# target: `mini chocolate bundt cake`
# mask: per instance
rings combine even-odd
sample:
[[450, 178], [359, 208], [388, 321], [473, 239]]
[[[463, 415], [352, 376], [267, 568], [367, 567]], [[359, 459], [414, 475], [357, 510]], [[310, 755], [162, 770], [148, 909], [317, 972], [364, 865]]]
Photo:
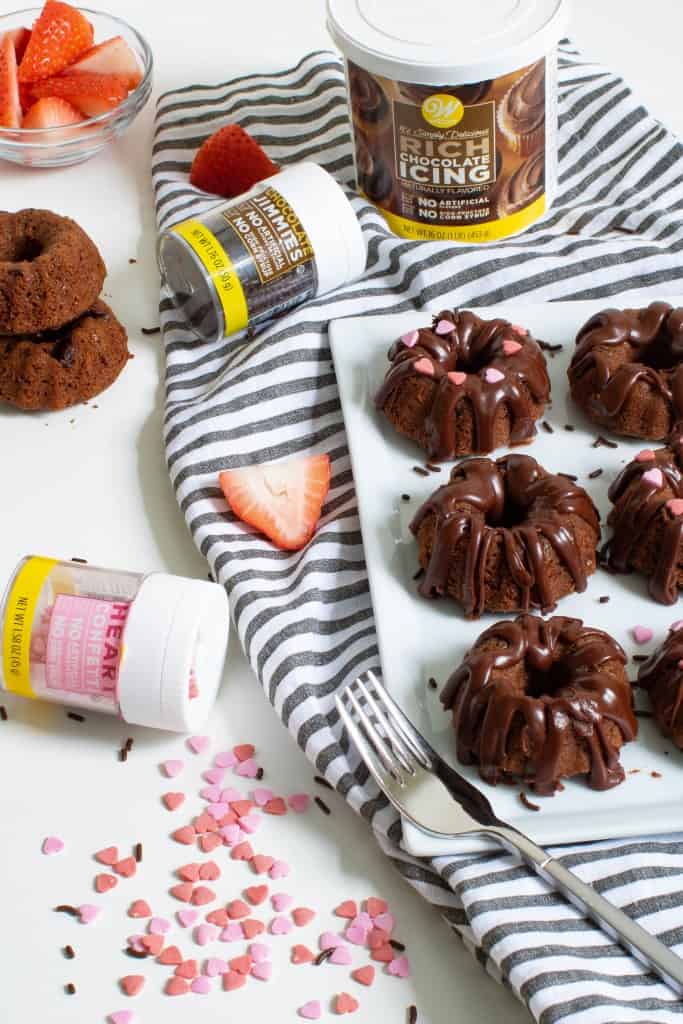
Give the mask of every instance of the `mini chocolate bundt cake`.
[[673, 624], [664, 642], [640, 668], [638, 674], [638, 685], [648, 692], [655, 720], [664, 735], [671, 738], [677, 747], [683, 750], [683, 620]]
[[473, 453], [487, 453], [499, 447], [527, 442], [536, 435], [535, 421], [542, 415], [550, 394], [550, 384], [543, 352], [526, 330], [501, 319], [486, 321], [469, 311], [443, 311], [434, 318], [432, 326], [404, 334], [389, 350], [390, 367], [375, 400], [376, 407], [383, 411], [398, 432], [415, 441], [434, 459], [442, 461]]
[[61, 328], [86, 312], [98, 298], [106, 275], [106, 269], [98, 250], [87, 234], [72, 220], [46, 210], [26, 209], [16, 213], [0, 212], [0, 335], [30, 335]]
[[550, 474], [529, 456], [512, 454], [495, 461], [483, 458], [466, 459], [452, 470], [449, 482], [438, 489], [420, 508], [409, 527], [419, 543], [419, 561], [424, 570], [418, 590], [425, 597], [449, 596], [462, 605], [468, 618], [477, 618], [484, 612], [525, 611], [532, 607], [547, 612], [554, 608], [558, 599], [574, 591], [582, 592], [596, 567], [596, 549], [600, 532], [599, 515], [587, 493], [566, 476]]
[[683, 308], [676, 309], [664, 302], [654, 302], [644, 309], [607, 309], [592, 317], [579, 332], [576, 341], [577, 347], [568, 371], [571, 393], [575, 401], [592, 421], [621, 435], [657, 440], [665, 439], [683, 415]]
[[606, 566], [614, 572], [637, 571], [648, 577], [648, 588], [651, 596], [661, 604], [674, 604], [683, 585], [683, 428], [677, 427], [667, 446], [656, 450], [644, 449], [624, 468], [609, 488], [608, 494], [613, 507], [607, 519], [614, 532], [607, 545]]
[[621, 646], [606, 633], [584, 625], [580, 619], [556, 617], [547, 620], [524, 614], [515, 620], [496, 623], [484, 631], [447, 683], [440, 700], [452, 715], [458, 758], [463, 764], [477, 764], [481, 778], [492, 784], [508, 778], [521, 778], [541, 795], [551, 795], [561, 786], [560, 779], [585, 774], [591, 787], [600, 791], [615, 786], [625, 779], [618, 755], [623, 744], [636, 738], [638, 727], [633, 708], [632, 690], [625, 669], [626, 658]]

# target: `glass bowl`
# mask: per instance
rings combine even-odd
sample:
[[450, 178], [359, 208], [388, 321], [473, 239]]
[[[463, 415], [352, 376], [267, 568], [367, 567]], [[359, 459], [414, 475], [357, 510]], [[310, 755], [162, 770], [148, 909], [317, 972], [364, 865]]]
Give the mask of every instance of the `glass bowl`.
[[[139, 58], [143, 74], [142, 81], [117, 108], [104, 114], [86, 119], [82, 123], [47, 129], [11, 129], [0, 126], [0, 159], [32, 167], [61, 167], [79, 163], [89, 159], [100, 151], [111, 141], [124, 133], [148, 101], [152, 86], [153, 56], [148, 43], [136, 30], [122, 20], [111, 15], [86, 8], [78, 8], [93, 24], [96, 44], [114, 36], [122, 36]], [[31, 28], [43, 8], [33, 7], [0, 16], [0, 34], [21, 26]]]

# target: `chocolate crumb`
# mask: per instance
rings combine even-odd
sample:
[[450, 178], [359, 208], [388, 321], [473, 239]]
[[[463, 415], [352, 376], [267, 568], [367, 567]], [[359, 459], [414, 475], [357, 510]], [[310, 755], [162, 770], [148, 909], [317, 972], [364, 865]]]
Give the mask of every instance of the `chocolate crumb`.
[[75, 952], [73, 948], [69, 943], [63, 949], [63, 953], [66, 959], [75, 959]]
[[564, 430], [570, 432], [574, 432], [576, 428], [573, 425], [569, 424], [565, 424], [564, 426]]
[[544, 420], [543, 419], [542, 424], [541, 424], [543, 428], [547, 433], [552, 434], [554, 433], [554, 430], [552, 426], [548, 421]]
[[541, 340], [536, 341], [541, 349], [541, 350], [549, 353], [553, 355], [563, 349], [563, 345], [559, 343], [557, 344], [551, 344]]
[[67, 718], [74, 721], [81, 722], [85, 722], [85, 716], [70, 710], [67, 714]]
[[128, 946], [124, 951], [125, 955], [135, 959], [146, 959], [149, 954], [141, 950], [136, 950]]
[[318, 796], [315, 796], [314, 801], [323, 813], [329, 816], [331, 813], [331, 811], [327, 804]]
[[415, 473], [421, 476], [426, 477], [429, 475], [429, 471], [420, 466], [413, 466], [412, 468]]
[[538, 805], [529, 800], [525, 792], [519, 792], [519, 798], [520, 802], [529, 810], [537, 812], [541, 810], [540, 804]]
[[134, 744], [134, 740], [132, 737], [128, 737], [125, 742], [124, 749], [129, 753], [132, 749]]
[[55, 907], [54, 910], [56, 912], [68, 914], [69, 916], [76, 917], [80, 917], [78, 908], [72, 905], [64, 904], [60, 904]]
[[128, 758], [128, 750], [124, 747], [119, 750], [118, 754], [118, 758], [120, 762], [126, 762]]
[[329, 790], [332, 791], [334, 788], [325, 778], [319, 775], [314, 775], [314, 782], [320, 786]]
[[88, 564], [88, 561], [86, 559], [78, 557], [72, 557], [70, 560], [75, 563], [82, 564]]
[[263, 779], [264, 775], [264, 771], [263, 767], [259, 766], [257, 770], [255, 778], [259, 781]]
[[314, 964], [318, 966], [322, 964], [326, 961], [333, 955], [334, 951], [334, 947], [330, 947], [321, 951], [314, 960]]
[[424, 574], [425, 571], [423, 567], [420, 567], [413, 575], [412, 579], [415, 581], [420, 579]]
[[441, 467], [432, 463], [428, 462], [425, 465], [427, 470], [434, 473], [438, 473], [441, 472]]
[[418, 1018], [418, 1013], [416, 1005], [409, 1005], [407, 1012], [407, 1024], [417, 1024]]
[[131, 257], [128, 261], [130, 265], [137, 264], [137, 260], [136, 259]]
[[589, 479], [595, 479], [599, 477], [603, 474], [603, 468], [598, 468], [588, 474]]
[[637, 768], [635, 768], [628, 771], [629, 776], [630, 775], [638, 774], [641, 770]]
[[161, 330], [160, 326], [155, 327], [145, 328], [146, 327], [141, 328], [141, 333], [146, 336], [152, 336], [160, 334]]
[[69, 995], [73, 995], [76, 994], [76, 986], [72, 983], [67, 983], [64, 987], [65, 993]]
[[0, 705], [0, 720], [5, 721], [9, 720], [8, 719], [8, 714], [6, 709], [4, 705]]
[[141, 842], [137, 842], [134, 847], [134, 858], [137, 863], [141, 863], [143, 858], [143, 846]]
[[389, 939], [389, 945], [396, 950], [400, 952], [405, 952], [406, 947], [403, 943], [399, 941], [394, 939]]
[[632, 654], [632, 660], [637, 663], [647, 661], [649, 656], [644, 654]]
[[577, 482], [577, 476], [572, 474], [563, 472], [559, 472], [557, 475], [561, 476], [567, 479], [571, 482]]
[[406, 493], [405, 493], [401, 495], [401, 500], [404, 502], [408, 502], [412, 499], [410, 499], [410, 495]]
[[651, 771], [651, 774], [650, 772], [652, 778], [662, 778], [662, 773], [661, 773], [657, 771]]
[[431, 676], [428, 680], [428, 685], [430, 689], [435, 690], [438, 688], [438, 684], [435, 678]]
[[593, 448], [597, 448], [603, 446], [613, 449], [618, 448], [618, 444], [610, 439], [606, 438], [602, 435], [599, 435], [594, 442], [592, 446]]

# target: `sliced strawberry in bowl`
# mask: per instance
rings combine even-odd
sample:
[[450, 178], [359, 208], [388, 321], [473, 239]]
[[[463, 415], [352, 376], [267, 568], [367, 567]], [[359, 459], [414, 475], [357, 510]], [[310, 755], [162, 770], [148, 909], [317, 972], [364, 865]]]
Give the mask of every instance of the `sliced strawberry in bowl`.
[[196, 154], [191, 169], [190, 180], [192, 185], [204, 191], [228, 198], [232, 198], [247, 191], [256, 183], [277, 173], [280, 168], [268, 156], [261, 146], [239, 125], [233, 124], [225, 126], [206, 139]]
[[76, 72], [90, 72], [107, 75], [116, 75], [126, 78], [129, 90], [135, 89], [140, 83], [143, 77], [142, 70], [137, 55], [121, 36], [116, 36], [95, 46], [84, 54], [68, 68], [69, 74]]
[[122, 103], [128, 96], [128, 88], [126, 78], [118, 75], [104, 75], [88, 72], [66, 73], [57, 77], [34, 83], [31, 87], [33, 95], [38, 99], [45, 97], [56, 97], [66, 100], [87, 117], [93, 117], [110, 112]]
[[330, 461], [328, 455], [315, 455], [291, 459], [281, 463], [251, 466], [222, 472], [219, 478], [221, 488], [230, 507], [237, 517], [262, 532], [278, 547], [285, 550], [299, 550], [309, 541], [315, 531], [330, 484]]
[[31, 106], [23, 121], [22, 128], [27, 129], [49, 129], [83, 123], [83, 115], [78, 110], [65, 100], [55, 97], [46, 97], [39, 100]]
[[19, 81], [24, 82], [35, 82], [49, 78], [60, 73], [82, 54], [93, 46], [94, 38], [93, 27], [84, 15], [74, 7], [59, 0], [48, 0], [34, 26], [19, 69]]
[[20, 64], [25, 52], [31, 37], [31, 32], [28, 28], [22, 27], [10, 30], [6, 33], [12, 40], [15, 50], [17, 63]]
[[13, 41], [8, 33], [0, 39], [0, 127], [15, 129], [20, 128], [22, 115], [19, 93], [18, 73], [15, 46]]

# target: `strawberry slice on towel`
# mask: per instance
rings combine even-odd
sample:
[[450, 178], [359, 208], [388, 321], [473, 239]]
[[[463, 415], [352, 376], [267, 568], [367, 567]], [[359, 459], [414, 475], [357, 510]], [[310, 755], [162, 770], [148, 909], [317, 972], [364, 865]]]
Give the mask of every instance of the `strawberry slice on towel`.
[[219, 480], [226, 500], [237, 517], [265, 534], [277, 547], [287, 550], [298, 550], [304, 547], [315, 531], [330, 484], [330, 461], [328, 455], [313, 455], [274, 464], [258, 465], [221, 472]]
[[238, 125], [231, 124], [223, 127], [206, 139], [194, 157], [190, 175], [191, 184], [203, 191], [230, 198], [243, 194], [258, 182], [277, 173], [279, 168], [256, 141]]

